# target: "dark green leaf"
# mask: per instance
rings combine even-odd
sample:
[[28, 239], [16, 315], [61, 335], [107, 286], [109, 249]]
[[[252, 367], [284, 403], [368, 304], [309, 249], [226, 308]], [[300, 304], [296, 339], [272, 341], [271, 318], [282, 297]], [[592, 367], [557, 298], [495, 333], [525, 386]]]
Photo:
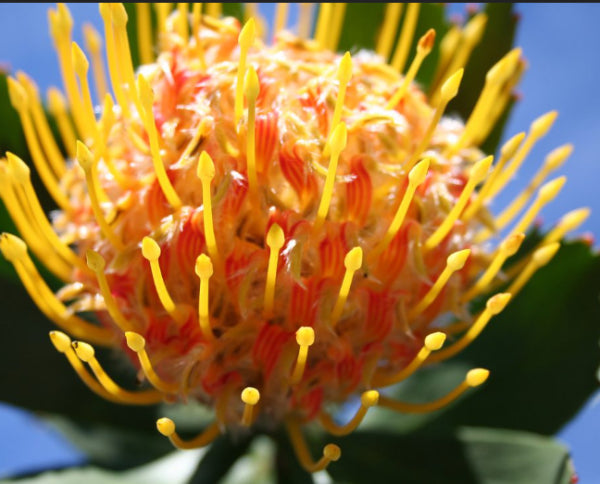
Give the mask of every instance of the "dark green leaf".
[[[375, 50], [380, 27], [384, 21], [385, 9], [385, 4], [377, 3], [348, 3], [346, 9], [344, 23], [337, 51], [346, 51], [355, 52], [360, 48]], [[432, 3], [421, 5], [413, 42], [409, 52], [407, 66], [414, 55], [418, 39], [431, 28], [436, 30], [437, 39], [433, 49], [419, 71], [417, 81], [427, 87], [432, 79], [439, 55], [439, 42], [448, 29], [448, 23], [445, 16], [445, 9], [444, 4]], [[400, 20], [398, 31], [396, 35], [396, 42], [402, 28], [403, 15]]]
[[355, 52], [359, 49], [365, 49], [374, 50], [376, 45], [379, 28], [383, 21], [385, 8], [385, 4], [379, 3], [347, 3], [343, 26], [338, 47], [338, 51], [344, 52], [345, 51]]
[[278, 484], [313, 484], [313, 480], [312, 475], [306, 472], [300, 465], [290, 442], [287, 432], [282, 431], [275, 436], [277, 446], [277, 450], [275, 458], [275, 466]]
[[588, 245], [582, 242], [566, 243], [550, 264], [539, 270], [529, 283], [501, 314], [494, 318], [479, 338], [453, 360], [467, 364], [491, 369], [490, 379], [478, 391], [467, 395], [461, 402], [430, 423], [432, 431], [446, 425], [471, 425], [520, 429], [552, 435], [574, 416], [591, 394], [598, 389], [597, 370], [600, 365], [600, 351], [598, 347], [600, 336], [600, 256], [593, 253]]
[[[35, 307], [21, 286], [0, 280], [0, 304], [3, 309], [3, 315], [1, 323], [4, 345], [0, 355], [0, 400], [31, 410], [58, 414], [85, 421], [110, 423], [130, 428], [147, 429], [152, 428], [157, 415], [155, 407], [144, 407], [140, 408], [116, 405], [105, 401], [93, 393], [81, 382], [64, 357], [55, 351], [48, 337], [49, 330], [55, 329]], [[115, 380], [135, 385], [135, 378], [132, 368], [124, 374], [123, 369], [132, 367], [119, 360], [112, 354], [102, 352], [100, 357], [113, 374], [119, 368], [121, 373], [115, 376]]]
[[145, 464], [176, 450], [169, 440], [156, 431], [154, 425], [142, 430], [132, 430], [128, 428], [77, 422], [63, 417], [48, 416], [44, 419], [60, 432], [86, 456], [89, 464], [113, 470], [123, 470]]
[[343, 456], [340, 461], [329, 466], [328, 470], [336, 482], [350, 484], [381, 482], [401, 482], [405, 484], [493, 483], [498, 484], [538, 483], [567, 484], [572, 475], [567, 451], [562, 445], [551, 439], [530, 434], [502, 430], [467, 428], [461, 428], [453, 436], [395, 435], [389, 433], [357, 432], [339, 441]]
[[196, 470], [190, 479], [188, 484], [211, 484], [217, 482], [224, 477], [239, 458], [245, 454], [249, 447], [253, 436], [247, 436], [239, 438], [229, 435], [224, 435], [215, 441], [204, 455], [201, 460]]

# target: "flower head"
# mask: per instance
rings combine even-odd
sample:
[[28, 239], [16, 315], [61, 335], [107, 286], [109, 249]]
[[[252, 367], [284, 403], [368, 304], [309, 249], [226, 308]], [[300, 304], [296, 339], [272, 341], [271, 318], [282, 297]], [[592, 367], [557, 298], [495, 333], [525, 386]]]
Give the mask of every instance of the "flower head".
[[[420, 38], [410, 66], [405, 70], [419, 5], [409, 4], [396, 49], [391, 45], [400, 20], [400, 4], [389, 4], [375, 52], [335, 53], [344, 17], [339, 4], [322, 4], [313, 39], [301, 29], [311, 21], [306, 10], [300, 17], [299, 36], [285, 30], [286, 5], [279, 4], [273, 42], [261, 41], [261, 23], [252, 16], [245, 24], [182, 4], [172, 13], [158, 3], [157, 56], [152, 55], [148, 4], [137, 4], [142, 67], [134, 71], [126, 28], [128, 17], [123, 4], [101, 4], [111, 95], [101, 65], [99, 36], [88, 28], [86, 36], [90, 58], [71, 39], [72, 20], [64, 4], [50, 11], [50, 26], [64, 82], [66, 101], [58, 90], [49, 91], [48, 102], [69, 156], [63, 157], [49, 129], [35, 85], [24, 73], [8, 79], [11, 100], [20, 117], [36, 169], [60, 209], [49, 221], [31, 184], [28, 166], [13, 152], [0, 162], [1, 196], [24, 239], [3, 233], [0, 248], [16, 270], [37, 306], [63, 331], [51, 331], [51, 340], [91, 390], [114, 402], [132, 404], [196, 400], [215, 408], [215, 422], [193, 441], [181, 440], [172, 420], [159, 419], [157, 429], [181, 448], [204, 446], [227, 428], [286, 426], [303, 467], [315, 472], [341, 456], [339, 447], [327, 444], [319, 461], [311, 461], [299, 426], [317, 419], [332, 435], [345, 435], [357, 427], [370, 407], [378, 405], [404, 412], [425, 412], [441, 408], [489, 377], [486, 369], [472, 369], [452, 392], [436, 401], [422, 404], [393, 401], [376, 390], [406, 379], [423, 365], [447, 359], [472, 342], [487, 324], [557, 251], [561, 237], [588, 216], [586, 209], [569, 213], [526, 262], [508, 275], [513, 279], [504, 293], [497, 290], [505, 261], [517, 252], [536, 215], [558, 194], [566, 178], [545, 179], [571, 154], [568, 144], [553, 151], [527, 189], [494, 219], [485, 208], [512, 178], [538, 139], [548, 132], [557, 115], [550, 111], [504, 144], [497, 160], [480, 149], [507, 105], [524, 67], [520, 49], [511, 50], [491, 68], [473, 112], [464, 124], [443, 114], [459, 90], [465, 65], [487, 22], [483, 13], [446, 35], [434, 82], [428, 94], [412, 81], [436, 42], [433, 29]], [[122, 388], [105, 373], [90, 343], [120, 348], [140, 370], [148, 388], [133, 391]], [[347, 425], [338, 425], [324, 408], [360, 394], [361, 407]], [[49, 289], [30, 258], [29, 250], [66, 285], [56, 295]], [[90, 64], [101, 106], [97, 117], [88, 80]], [[494, 248], [487, 240], [508, 225], [505, 237]], [[477, 312], [471, 302], [485, 296], [487, 303]], [[95, 312], [96, 323], [79, 316], [81, 312]], [[462, 322], [449, 323], [444, 314], [452, 314]]]

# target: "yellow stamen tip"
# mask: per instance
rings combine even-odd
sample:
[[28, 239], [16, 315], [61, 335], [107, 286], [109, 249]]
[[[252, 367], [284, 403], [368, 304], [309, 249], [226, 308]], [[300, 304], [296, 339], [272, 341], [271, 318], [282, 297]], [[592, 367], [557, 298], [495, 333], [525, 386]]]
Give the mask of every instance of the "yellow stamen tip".
[[27, 94], [24, 88], [18, 81], [11, 77], [7, 77], [7, 82], [9, 95], [9, 99], [12, 105], [17, 111], [21, 111], [27, 107], [28, 99]]
[[471, 251], [470, 249], [465, 249], [451, 254], [447, 259], [447, 266], [452, 272], [457, 271], [462, 269], [470, 255]]
[[171, 419], [167, 418], [161, 418], [157, 420], [156, 425], [158, 430], [163, 436], [168, 437], [172, 436], [175, 432], [175, 424]]
[[60, 20], [61, 27], [66, 30], [70, 30], [73, 25], [73, 20], [69, 10], [64, 3], [60, 3], [57, 5], [58, 17], [59, 22]]
[[127, 346], [133, 351], [137, 353], [141, 351], [145, 348], [145, 344], [146, 342], [144, 337], [134, 332], [128, 331], [125, 334]]
[[101, 38], [99, 34], [94, 27], [90, 24], [85, 24], [83, 27], [83, 31], [86, 45], [90, 52], [95, 53], [100, 51], [102, 43]]
[[330, 140], [331, 152], [339, 154], [346, 146], [347, 142], [347, 128], [345, 122], [340, 122], [336, 127], [333, 132]]
[[510, 293], [501, 293], [493, 296], [487, 301], [486, 306], [488, 310], [492, 315], [496, 315], [500, 313], [505, 308], [512, 297]]
[[493, 157], [494, 156], [490, 155], [476, 163], [473, 167], [470, 173], [470, 177], [477, 183], [481, 182], [488, 174], [493, 161]]
[[76, 146], [76, 157], [79, 164], [85, 172], [86, 171], [91, 170], [94, 160], [93, 155], [89, 149], [85, 144], [78, 140]]
[[51, 113], [58, 113], [64, 111], [66, 108], [66, 102], [64, 97], [60, 91], [56, 88], [53, 87], [49, 88], [47, 93], [48, 101], [48, 106]]
[[88, 362], [93, 359], [95, 355], [95, 351], [93, 347], [87, 343], [79, 341], [72, 342], [72, 346], [77, 354], [78, 358], [85, 362]]
[[249, 48], [253, 43], [255, 39], [256, 33], [256, 23], [254, 18], [250, 18], [246, 23], [243, 28], [242, 28], [238, 37], [238, 42], [240, 46], [245, 49]]
[[370, 390], [362, 393], [361, 398], [361, 403], [363, 407], [368, 408], [375, 406], [376, 406], [379, 400], [379, 392], [375, 390]]
[[545, 163], [546, 167], [550, 170], [555, 170], [559, 168], [566, 160], [572, 153], [574, 148], [572, 144], [566, 144], [555, 149], [548, 154], [546, 158]]
[[78, 76], [83, 77], [87, 74], [89, 67], [89, 62], [84, 53], [77, 43], [73, 42], [71, 52], [74, 69]]
[[347, 84], [352, 76], [352, 60], [350, 52], [346, 52], [340, 61], [339, 67], [337, 73], [337, 77], [338, 81], [342, 84]]
[[573, 230], [583, 223], [591, 214], [591, 210], [586, 207], [577, 209], [565, 214], [559, 224], [567, 231]]
[[18, 237], [8, 233], [2, 233], [0, 236], [0, 250], [6, 259], [12, 262], [17, 261], [26, 256], [27, 250], [27, 246], [25, 242]]
[[428, 351], [436, 351], [440, 349], [443, 345], [446, 339], [446, 335], [442, 332], [435, 332], [426, 336], [424, 341], [424, 345]]
[[513, 255], [517, 252], [525, 238], [525, 233], [515, 234], [510, 236], [500, 244], [500, 250], [507, 258]]
[[284, 245], [285, 241], [285, 235], [282, 228], [277, 224], [273, 223], [269, 229], [266, 238], [266, 242], [269, 247], [274, 250], [278, 250]]
[[566, 181], [566, 176], [562, 176], [543, 185], [540, 189], [539, 194], [539, 198], [541, 202], [545, 204], [555, 198], [564, 185]]
[[430, 29], [419, 39], [417, 48], [419, 52], [423, 54], [421, 55], [426, 55], [431, 52], [435, 41], [436, 36], [436, 32], [434, 29]]
[[473, 369], [468, 372], [465, 380], [469, 387], [475, 387], [479, 386], [485, 382], [488, 378], [490, 373], [489, 370], [485, 369], [477, 368], [478, 369]]
[[128, 16], [125, 8], [122, 3], [114, 3], [116, 4], [111, 4], [113, 17], [113, 22], [116, 27], [122, 27], [126, 25], [128, 21]]
[[425, 158], [414, 166], [410, 171], [408, 177], [409, 177], [409, 181], [412, 185], [417, 186], [424, 182], [428, 172], [430, 164], [430, 158]]
[[30, 169], [27, 165], [22, 159], [10, 152], [6, 152], [6, 156], [8, 161], [8, 165], [11, 173], [16, 181], [19, 183], [26, 183], [30, 178]]
[[247, 99], [251, 102], [255, 101], [259, 93], [260, 88], [258, 76], [256, 71], [253, 66], [249, 66], [245, 77], [244, 86], [244, 91]]
[[332, 444], [328, 444], [324, 447], [323, 452], [323, 456], [327, 459], [334, 462], [340, 459], [341, 455], [341, 450], [338, 445]]
[[307, 347], [313, 345], [315, 340], [315, 334], [313, 328], [304, 326], [299, 328], [296, 332], [296, 340], [298, 345]]
[[525, 138], [527, 133], [522, 132], [517, 134], [512, 137], [502, 146], [501, 151], [501, 157], [505, 159], [509, 159], [513, 157]]
[[545, 135], [549, 130], [556, 119], [558, 115], [558, 111], [552, 111], [545, 114], [534, 120], [531, 126], [531, 133], [536, 137], [541, 137]]
[[254, 406], [259, 402], [260, 398], [260, 392], [255, 388], [251, 387], [247, 387], [242, 390], [241, 397], [242, 402], [248, 405]]
[[206, 254], [202, 254], [197, 257], [195, 265], [195, 269], [196, 275], [202, 279], [210, 278], [213, 273], [213, 265], [211, 260]]
[[112, 18], [112, 11], [111, 4], [109, 3], [100, 3], [99, 6], [99, 12], [102, 18], [105, 22], [110, 21]]
[[554, 256], [560, 247], [560, 242], [555, 242], [539, 249], [534, 252], [532, 259], [535, 264], [538, 268], [543, 266], [547, 264]]
[[442, 103], [447, 103], [457, 95], [463, 76], [464, 72], [464, 68], [460, 68], [449, 78], [445, 81], [441, 88], [441, 93]]
[[103, 257], [97, 252], [89, 249], [86, 253], [86, 259], [88, 267], [95, 272], [100, 272], [104, 270], [106, 263]]
[[469, 21], [464, 30], [464, 34], [465, 38], [469, 38], [472, 43], [477, 43], [480, 39], [483, 34], [485, 27], [487, 23], [487, 15], [483, 13], [479, 13]]
[[71, 346], [71, 340], [68, 335], [60, 331], [50, 331], [49, 334], [52, 343], [57, 351], [61, 353], [65, 353]]
[[197, 168], [197, 176], [202, 180], [207, 180], [209, 181], [213, 179], [215, 175], [215, 168], [213, 160], [207, 152], [203, 151], [200, 156]]
[[355, 247], [349, 251], [345, 257], [344, 262], [345, 268], [350, 271], [356, 271], [361, 268], [362, 264], [363, 255], [362, 248], [358, 247]]
[[142, 253], [143, 257], [150, 261], [154, 261], [158, 259], [161, 255], [161, 251], [160, 247], [156, 241], [150, 237], [145, 236], [142, 242]]

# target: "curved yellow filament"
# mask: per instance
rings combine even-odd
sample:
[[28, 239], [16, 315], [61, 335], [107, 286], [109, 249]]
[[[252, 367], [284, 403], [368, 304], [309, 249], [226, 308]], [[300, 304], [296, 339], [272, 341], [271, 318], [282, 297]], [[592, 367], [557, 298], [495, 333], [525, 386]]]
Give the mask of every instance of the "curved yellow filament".
[[389, 58], [393, 44], [394, 39], [398, 28], [400, 17], [402, 11], [403, 5], [402, 3], [387, 3], [383, 22], [376, 47], [377, 54], [383, 57], [386, 62]]
[[131, 402], [125, 401], [108, 392], [87, 370], [81, 361], [76, 355], [74, 350], [71, 345], [71, 339], [65, 333], [58, 331], [52, 331], [49, 333], [51, 341], [55, 348], [59, 353], [64, 354], [68, 361], [85, 385], [92, 391], [101, 397], [109, 401], [120, 404], [134, 404]]
[[317, 216], [313, 226], [315, 232], [319, 230], [323, 224], [329, 210], [329, 206], [332, 198], [338, 162], [341, 151], [345, 148], [347, 141], [347, 130], [345, 122], [340, 122], [333, 132], [330, 138], [330, 149], [331, 153], [330, 160], [328, 167], [327, 174], [317, 213]]
[[47, 92], [47, 102], [49, 111], [56, 121], [59, 133], [67, 153], [70, 158], [75, 158], [76, 150], [76, 143], [77, 139], [72, 124], [71, 120], [68, 115], [66, 107], [66, 101], [58, 89], [50, 87]]
[[299, 349], [295, 365], [292, 375], [290, 379], [290, 384], [294, 385], [301, 381], [305, 369], [309, 346], [314, 345], [315, 335], [313, 328], [305, 326], [303, 326], [296, 331], [296, 341], [299, 347]]
[[410, 3], [408, 6], [402, 27], [402, 30], [391, 63], [393, 69], [398, 72], [402, 72], [406, 63], [411, 45], [413, 40], [419, 14], [420, 7], [420, 3]]
[[414, 165], [420, 158], [424, 150], [428, 147], [441, 118], [449, 102], [457, 95], [464, 72], [462, 68], [457, 71], [442, 85], [441, 92], [441, 100], [436, 109], [425, 133], [419, 144], [406, 163], [405, 168], [406, 171], [411, 170]]
[[102, 387], [112, 395], [121, 400], [140, 405], [154, 404], [162, 401], [163, 395], [159, 392], [155, 390], [147, 390], [136, 392], [132, 392], [124, 389], [119, 386], [109, 377], [95, 357], [95, 352], [92, 346], [86, 343], [78, 341], [73, 341], [72, 345], [78, 358], [89, 365]]
[[416, 306], [411, 309], [408, 314], [409, 319], [412, 319], [419, 315], [433, 303], [444, 287], [452, 275], [463, 268], [471, 252], [470, 248], [455, 252], [448, 256], [446, 265], [444, 269], [428, 292], [423, 297]]
[[203, 215], [203, 223], [206, 242], [209, 253], [213, 260], [219, 261], [219, 252], [217, 246], [213, 221], [211, 190], [211, 183], [215, 175], [215, 169], [213, 161], [207, 152], [203, 151], [200, 155], [197, 170], [197, 174], [201, 181], [202, 187]]
[[350, 421], [344, 425], [340, 425], [336, 424], [332, 417], [323, 411], [319, 415], [319, 421], [326, 431], [335, 436], [342, 436], [347, 435], [354, 431], [360, 424], [366, 415], [369, 408], [377, 405], [379, 398], [379, 393], [375, 390], [370, 390], [363, 393], [361, 397], [361, 404], [356, 413]]
[[112, 333], [108, 330], [94, 325], [72, 314], [50, 289], [35, 267], [27, 252], [27, 245], [19, 238], [11, 234], [3, 233], [0, 237], [0, 250], [6, 259], [12, 263], [27, 292], [42, 312], [58, 326], [62, 329], [79, 337], [85, 338], [102, 345], [110, 345], [114, 338]]
[[476, 163], [471, 170], [468, 180], [462, 191], [460, 196], [442, 223], [427, 240], [424, 245], [425, 250], [430, 250], [440, 243], [451, 230], [454, 224], [460, 216], [477, 185], [487, 176], [493, 160], [491, 155]]
[[249, 189], [251, 193], [256, 193], [258, 189], [258, 183], [256, 167], [256, 150], [255, 127], [256, 103], [260, 88], [258, 76], [253, 66], [249, 66], [247, 74], [245, 78], [244, 89], [246, 99], [248, 107], [247, 122], [246, 145], [247, 170]]
[[[235, 122], [235, 126], [237, 127], [242, 117], [243, 113], [244, 81], [246, 77], [246, 62], [248, 50], [254, 42], [256, 35], [256, 25], [254, 19], [250, 18], [241, 30], [238, 38], [238, 42], [240, 49], [236, 85], [234, 106]], [[206, 4], [208, 8], [211, 4]], [[212, 15], [208, 12], [207, 10], [207, 15]]]
[[344, 260], [345, 272], [337, 299], [331, 316], [330, 322], [331, 328], [335, 327], [342, 314], [343, 309], [347, 299], [354, 276], [355, 272], [361, 268], [363, 255], [361, 247], [355, 247], [347, 253]]
[[500, 313], [506, 306], [512, 297], [511, 292], [493, 295], [486, 303], [486, 307], [479, 315], [476, 320], [464, 335], [460, 339], [450, 346], [439, 351], [432, 355], [427, 362], [433, 363], [446, 360], [459, 352], [467, 346], [478, 337], [492, 317]]
[[85, 145], [77, 140], [77, 160], [85, 174], [86, 183], [88, 187], [88, 194], [93, 212], [96, 220], [104, 237], [110, 242], [117, 251], [123, 251], [125, 247], [122, 241], [115, 233], [108, 223], [103, 213], [98, 197], [96, 188], [97, 180], [93, 173], [93, 168], [95, 161], [93, 155]]
[[244, 404], [244, 409], [242, 419], [242, 425], [247, 427], [251, 426], [254, 421], [256, 417], [254, 410], [260, 399], [260, 392], [255, 388], [251, 387], [247, 387], [243, 389], [241, 395], [241, 399]]
[[446, 339], [446, 335], [441, 332], [434, 332], [425, 337], [423, 346], [411, 362], [404, 368], [398, 372], [392, 375], [379, 373], [375, 374], [372, 381], [372, 385], [376, 387], [384, 387], [398, 383], [410, 377], [414, 372], [418, 370], [427, 359], [433, 351], [438, 351], [443, 345]]
[[329, 29], [332, 23], [333, 5], [332, 3], [319, 3], [319, 9], [316, 27], [315, 32], [314, 39], [322, 48], [326, 48], [326, 46]]
[[213, 266], [209, 257], [204, 254], [200, 254], [196, 260], [195, 267], [195, 271], [200, 280], [198, 314], [200, 327], [202, 332], [206, 339], [210, 341], [214, 340], [214, 335], [212, 331], [210, 320], [209, 295], [209, 282], [213, 272]]
[[140, 60], [141, 64], [149, 64], [153, 62], [153, 54], [152, 50], [153, 42], [152, 35], [151, 12], [149, 3], [135, 3], [136, 11], [137, 37]]
[[136, 353], [142, 369], [149, 382], [157, 389], [165, 393], [176, 394], [179, 389], [179, 384], [165, 381], [156, 373], [145, 349], [146, 340], [142, 336], [134, 332], [129, 331], [125, 333], [127, 346]]
[[540, 268], [549, 263], [560, 248], [560, 243], [556, 242], [542, 247], [534, 252], [530, 260], [514, 282], [509, 287], [508, 291], [516, 295], [524, 286], [535, 273]]
[[158, 260], [161, 254], [161, 250], [160, 247], [156, 241], [149, 237], [144, 237], [142, 241], [142, 256], [149, 261], [153, 280], [159, 299], [165, 310], [170, 314], [172, 318], [178, 322], [182, 322], [183, 314], [179, 312], [166, 286]]
[[470, 388], [478, 386], [484, 383], [487, 379], [489, 375], [489, 371], [484, 369], [473, 369], [468, 372], [466, 378], [459, 386], [443, 397], [430, 403], [419, 404], [396, 401], [382, 395], [379, 400], [379, 406], [388, 408], [401, 413], [412, 413], [416, 414], [433, 412], [442, 408], [448, 405], [454, 401]]
[[341, 451], [339, 447], [333, 444], [326, 445], [323, 450], [323, 455], [319, 461], [315, 462], [313, 461], [305, 440], [303, 436], [298, 422], [289, 419], [286, 423], [286, 428], [296, 455], [300, 463], [305, 470], [310, 473], [318, 472], [325, 469], [331, 461], [337, 461], [341, 456]]
[[507, 259], [518, 251], [525, 237], [524, 232], [507, 237], [501, 244], [499, 249], [486, 270], [476, 282], [461, 298], [461, 302], [466, 302], [471, 300], [486, 290], [493, 279], [500, 270]]
[[138, 77], [138, 88], [143, 112], [142, 116], [145, 128], [148, 135], [154, 170], [161, 189], [170, 205], [176, 211], [181, 208], [182, 203], [167, 175], [160, 153], [159, 136], [153, 113], [153, 108], [154, 95], [152, 89], [144, 76], [140, 74]]
[[393, 109], [402, 99], [406, 93], [410, 85], [414, 80], [423, 62], [432, 50], [435, 39], [435, 29], [429, 29], [419, 40], [416, 54], [402, 83], [396, 92], [392, 97], [386, 106], [387, 109]]
[[278, 263], [279, 257], [279, 253], [285, 242], [285, 235], [279, 224], [273, 223], [269, 229], [266, 238], [266, 244], [269, 248], [269, 255], [267, 275], [264, 299], [264, 314], [268, 317], [272, 316], [274, 307], [275, 287]]
[[161, 434], [169, 438], [171, 442], [175, 447], [186, 450], [203, 447], [211, 443], [220, 435], [219, 423], [215, 422], [210, 425], [201, 433], [196, 437], [190, 440], [185, 441], [179, 437], [175, 430], [175, 423], [170, 419], [166, 418], [157, 419], [157, 428]]

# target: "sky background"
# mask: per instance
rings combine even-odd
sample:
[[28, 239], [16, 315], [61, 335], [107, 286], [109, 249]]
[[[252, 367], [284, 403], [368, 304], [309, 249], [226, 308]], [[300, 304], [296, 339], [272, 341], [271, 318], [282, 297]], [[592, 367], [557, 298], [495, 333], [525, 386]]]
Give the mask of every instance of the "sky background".
[[[515, 108], [505, 133], [507, 138], [528, 128], [531, 120], [554, 108], [560, 114], [551, 132], [540, 141], [521, 170], [510, 191], [498, 198], [495, 207], [504, 207], [517, 188], [522, 188], [538, 168], [546, 154], [554, 148], [568, 142], [575, 145], [574, 154], [560, 172], [568, 177], [568, 182], [558, 198], [543, 211], [543, 222], [547, 226], [571, 209], [587, 206], [592, 208], [592, 215], [578, 233], [600, 234], [600, 195], [597, 190], [600, 177], [600, 158], [598, 151], [600, 136], [600, 97], [597, 90], [600, 77], [600, 38], [597, 33], [600, 10], [600, 4], [517, 4], [516, 10], [521, 16], [515, 43], [522, 47], [529, 66], [519, 89], [521, 100]], [[24, 70], [37, 82], [43, 91], [51, 85], [60, 85], [60, 77], [47, 26], [47, 4], [0, 4], [0, 65], [13, 70]], [[43, 423], [28, 414], [0, 405], [0, 435], [12, 438], [0, 438], [0, 476], [34, 467], [39, 468], [78, 461], [78, 456], [68, 444], [47, 429]], [[600, 445], [600, 407], [598, 394], [588, 404], [578, 417], [559, 433], [559, 438], [570, 447], [582, 483], [600, 484], [600, 467], [597, 462]], [[100, 28], [101, 21], [96, 4], [70, 5], [75, 22], [75, 38], [81, 45], [81, 25], [88, 20]], [[451, 12], [464, 13], [464, 4], [450, 6]], [[267, 17], [273, 6], [260, 5], [261, 12]]]

